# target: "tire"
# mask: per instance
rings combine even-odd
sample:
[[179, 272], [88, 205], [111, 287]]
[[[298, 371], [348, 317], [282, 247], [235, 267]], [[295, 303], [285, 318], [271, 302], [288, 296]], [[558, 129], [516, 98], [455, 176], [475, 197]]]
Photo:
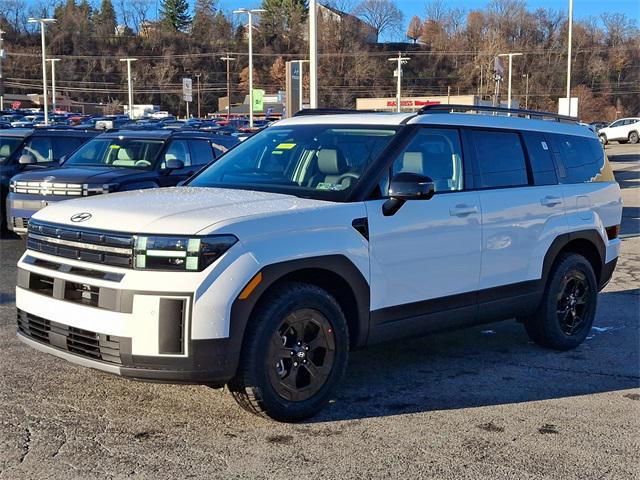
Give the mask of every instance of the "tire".
[[314, 416], [328, 403], [335, 388], [343, 377], [348, 360], [349, 338], [347, 323], [344, 314], [335, 299], [325, 291], [313, 285], [302, 283], [283, 283], [264, 300], [260, 302], [248, 325], [237, 374], [228, 384], [232, 396], [240, 406], [251, 413], [285, 422], [294, 422]]
[[639, 140], [639, 137], [638, 132], [633, 131], [629, 133], [628, 139], [631, 144], [637, 144]]
[[[575, 348], [581, 344], [590, 332], [596, 313], [598, 285], [592, 266], [586, 258], [578, 254], [566, 253], [559, 257], [551, 270], [542, 300], [535, 314], [525, 320], [524, 324], [529, 337], [536, 343], [544, 347], [563, 351]], [[574, 290], [575, 285], [579, 286]]]
[[606, 135], [604, 134], [600, 134], [599, 137], [599, 139], [602, 145], [607, 145], [608, 141]]

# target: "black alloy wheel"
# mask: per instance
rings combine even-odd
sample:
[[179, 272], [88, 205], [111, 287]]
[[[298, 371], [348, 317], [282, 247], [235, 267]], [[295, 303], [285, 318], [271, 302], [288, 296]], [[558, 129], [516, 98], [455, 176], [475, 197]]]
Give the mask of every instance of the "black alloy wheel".
[[566, 274], [562, 281], [560, 293], [558, 294], [557, 307], [557, 315], [560, 328], [565, 335], [569, 336], [576, 335], [580, 335], [587, 324], [585, 320], [591, 308], [590, 301], [590, 287], [584, 273], [578, 270], [574, 270]]

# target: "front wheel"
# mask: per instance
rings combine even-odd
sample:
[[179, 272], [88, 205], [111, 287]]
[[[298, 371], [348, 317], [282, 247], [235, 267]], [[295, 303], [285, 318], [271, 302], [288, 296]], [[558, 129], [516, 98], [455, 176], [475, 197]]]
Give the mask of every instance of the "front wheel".
[[298, 421], [315, 415], [328, 403], [335, 388], [340, 381], [346, 368], [349, 342], [347, 323], [342, 310], [334, 298], [325, 291], [313, 285], [301, 283], [286, 283], [276, 288], [257, 308], [247, 328], [247, 337], [243, 347], [239, 369], [236, 376], [229, 384], [229, 390], [239, 405], [249, 412], [287, 422]]
[[595, 317], [597, 302], [597, 281], [592, 267], [588, 260], [579, 254], [565, 254], [556, 261], [551, 271], [540, 306], [535, 314], [524, 322], [527, 333], [532, 340], [542, 346], [559, 350], [568, 350], [577, 347], [584, 341], [591, 329]]
[[600, 134], [599, 137], [599, 139], [602, 145], [607, 145], [608, 141], [606, 135], [604, 134]]

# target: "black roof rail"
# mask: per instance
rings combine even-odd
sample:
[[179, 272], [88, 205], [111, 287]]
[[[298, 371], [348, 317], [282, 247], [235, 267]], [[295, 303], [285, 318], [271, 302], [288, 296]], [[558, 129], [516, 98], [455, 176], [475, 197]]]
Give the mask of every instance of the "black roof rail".
[[300, 110], [293, 115], [295, 117], [303, 116], [322, 115], [347, 114], [362, 113], [380, 113], [373, 110], [356, 110], [352, 109], [330, 108], [311, 108]]
[[422, 107], [417, 114], [440, 113], [450, 113], [467, 111], [487, 112], [506, 114], [513, 116], [527, 118], [550, 119], [564, 122], [575, 123], [579, 122], [577, 118], [550, 112], [522, 109], [512, 109], [505, 107], [470, 105], [447, 104], [435, 104]]

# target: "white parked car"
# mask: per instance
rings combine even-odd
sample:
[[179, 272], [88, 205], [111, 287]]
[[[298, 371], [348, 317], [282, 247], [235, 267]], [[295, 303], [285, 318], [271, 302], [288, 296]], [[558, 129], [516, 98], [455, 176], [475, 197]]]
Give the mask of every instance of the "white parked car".
[[636, 117], [631, 118], [625, 118], [617, 120], [606, 127], [599, 130], [598, 135], [602, 144], [605, 145], [611, 141], [616, 141], [620, 143], [625, 143], [629, 142], [636, 145], [640, 139], [640, 118]]
[[109, 194], [55, 203], [35, 213], [28, 225], [27, 252], [20, 258], [16, 297], [19, 339], [37, 349], [88, 367], [136, 379], [226, 385], [243, 409], [286, 422], [311, 417], [328, 403], [344, 373], [350, 350], [379, 342], [420, 336], [434, 331], [516, 318], [522, 323], [533, 342], [562, 351], [579, 346], [588, 335], [595, 316], [598, 293], [611, 278], [620, 250], [621, 195], [598, 139], [588, 130], [559, 116], [556, 122], [507, 116], [449, 113], [450, 106], [424, 108], [419, 114], [337, 114], [293, 117], [255, 134], [190, 179], [186, 186]]

